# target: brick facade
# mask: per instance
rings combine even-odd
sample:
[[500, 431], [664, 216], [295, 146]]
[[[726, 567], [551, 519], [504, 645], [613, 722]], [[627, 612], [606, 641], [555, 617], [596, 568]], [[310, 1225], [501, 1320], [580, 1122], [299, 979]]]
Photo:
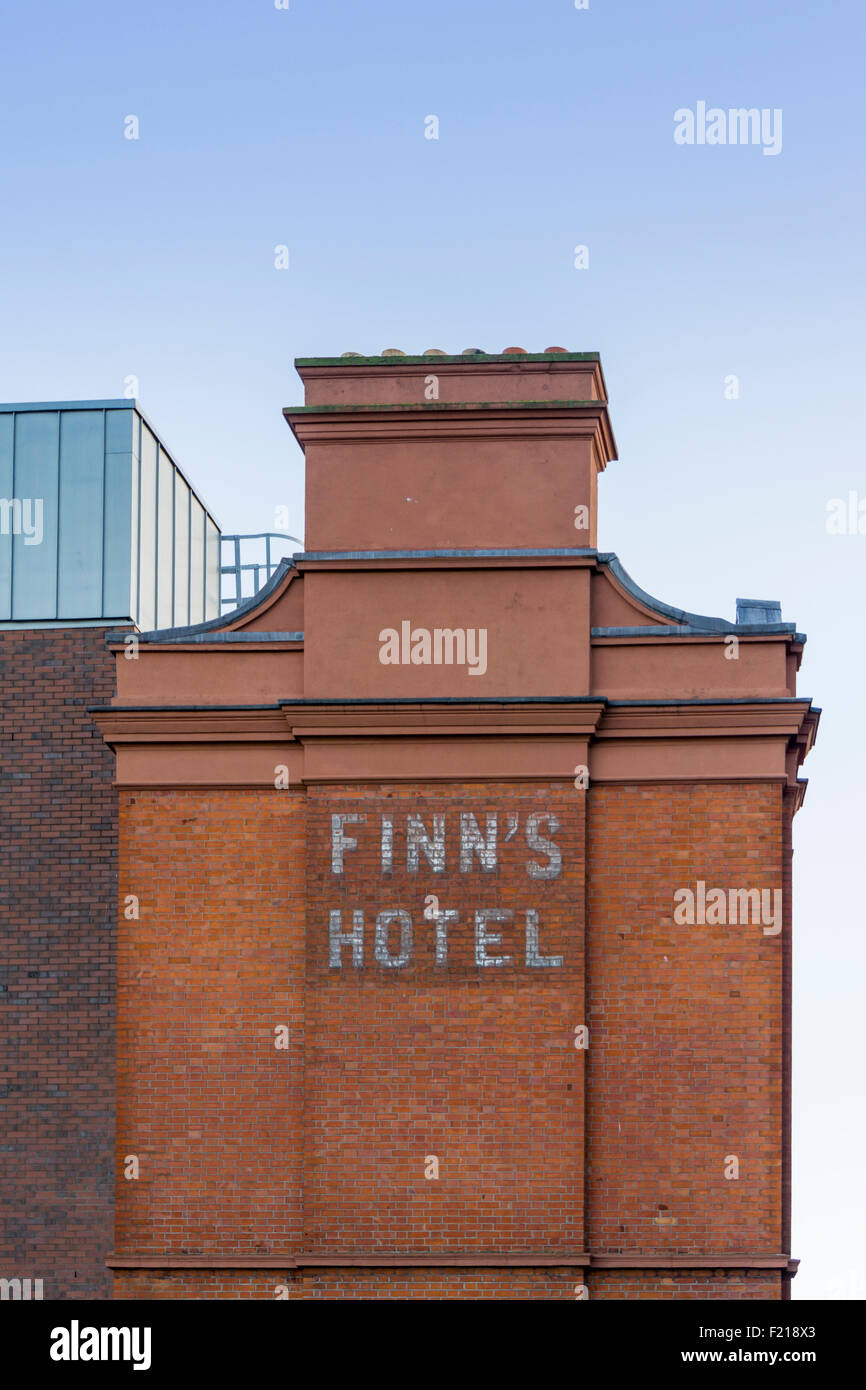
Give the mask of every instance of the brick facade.
[[[594, 787], [589, 794], [589, 1016], [592, 1027], [588, 1092], [588, 1203], [591, 1246], [609, 1252], [686, 1254], [782, 1248], [781, 1154], [783, 1096], [780, 1064], [783, 1011], [781, 938], [764, 934], [760, 925], [676, 925], [671, 914], [675, 890], [696, 883], [755, 884], [781, 888], [782, 790], [772, 783]], [[740, 1178], [725, 1178], [726, 1156], [739, 1158]]]
[[[773, 783], [594, 787], [466, 784], [326, 787], [308, 790], [137, 790], [120, 796], [120, 892], [140, 899], [140, 920], [121, 918], [119, 953], [119, 1081], [117, 1249], [182, 1261], [191, 1252], [274, 1258], [287, 1249], [333, 1257], [330, 1269], [117, 1271], [117, 1297], [271, 1297], [285, 1284], [287, 1297], [570, 1297], [585, 1282], [592, 1297], [781, 1297], [781, 1270], [584, 1269], [578, 1265], [540, 1269], [361, 1269], [336, 1265], [340, 1252], [470, 1253], [604, 1250], [605, 1254], [674, 1257], [782, 1248], [780, 1045], [783, 1007], [781, 942], [753, 925], [677, 927], [672, 918], [673, 893], [696, 879], [771, 883], [781, 861], [782, 791]], [[376, 915], [397, 905], [412, 917], [412, 959], [398, 969], [382, 969], [374, 954]], [[495, 813], [500, 840], [496, 868], [460, 866], [459, 817], [468, 811], [482, 828]], [[476, 907], [511, 909], [513, 919], [497, 926], [509, 964], [478, 971], [473, 953]], [[549, 867], [550, 857], [526, 848], [526, 824], [532, 814], [548, 817], [563, 864], [556, 879], [531, 879], [526, 865]], [[328, 964], [328, 919], [336, 909], [348, 937], [355, 910], [364, 913], [363, 965], [344, 940], [339, 969]], [[526, 969], [522, 912], [531, 903], [539, 918], [539, 952], [563, 953], [563, 969]], [[436, 962], [435, 925], [423, 916], [432, 892], [459, 917], [448, 923], [446, 960]], [[345, 823], [342, 873], [332, 871], [332, 816], [358, 817]], [[427, 833], [428, 850], [408, 846], [408, 816]], [[444, 856], [440, 872], [431, 840], [436, 817], [442, 817]], [[586, 1020], [592, 1035], [588, 1052], [574, 1049], [574, 1027]], [[123, 1162], [132, 1152], [140, 1158], [140, 1178], [126, 1181]], [[288, 1048], [276, 1050], [274, 1027], [288, 1025]], [[723, 1175], [730, 1154], [742, 1165], [737, 1182]], [[403, 944], [393, 923], [386, 950], [393, 958]], [[425, 1157], [439, 1159], [438, 1180], [424, 1177]]]
[[142, 638], [134, 661], [116, 638], [118, 697], [92, 714], [116, 755], [119, 790], [118, 1107], [113, 1268], [121, 1298], [776, 1298], [789, 1296], [791, 819], [805, 792], [797, 772], [814, 739], [819, 715], [795, 690], [804, 639], [772, 603], [738, 602], [735, 622], [674, 610], [639, 590], [615, 558], [595, 550], [597, 476], [615, 455], [600, 364], [594, 354], [435, 358], [440, 397], [424, 404], [430, 359], [320, 359], [300, 364], [309, 403], [286, 414], [306, 453], [308, 552], [286, 561], [255, 599], [218, 622]]
[[[140, 920], [120, 918], [119, 975], [118, 1248], [183, 1253], [191, 1249], [270, 1254], [282, 1249], [487, 1251], [503, 1243], [514, 1250], [583, 1250], [583, 1057], [573, 1046], [575, 1024], [583, 1021], [584, 793], [516, 786], [467, 785], [442, 789], [398, 786], [310, 792], [123, 792], [120, 823], [120, 895], [140, 898]], [[466, 806], [485, 830], [490, 812], [519, 821], [494, 870], [458, 868], [458, 816]], [[384, 972], [373, 957], [376, 913], [396, 905], [410, 912], [415, 955], [407, 971]], [[445, 818], [446, 861], [442, 875], [431, 871], [422, 850], [417, 873], [407, 873], [406, 818], [413, 813], [432, 831], [435, 815]], [[328, 966], [329, 911], [365, 914], [365, 964], [353, 969], [350, 947], [339, 971]], [[497, 925], [510, 964], [479, 972], [474, 961], [474, 911], [479, 907], [513, 912], [513, 921]], [[532, 880], [526, 868], [550, 861], [525, 843], [527, 818], [555, 814], [563, 869], [555, 880]], [[339, 879], [331, 873], [331, 817], [339, 807], [367, 816]], [[437, 964], [433, 924], [424, 920], [425, 896], [439, 889], [444, 908], [461, 913], [448, 929], [447, 960]], [[563, 953], [562, 968], [526, 967], [526, 907], [537, 912], [539, 952]], [[393, 870], [381, 871], [381, 818], [394, 827]], [[127, 1154], [140, 1157], [140, 1179], [122, 1177]], [[289, 1048], [276, 1050], [274, 1028], [287, 1024]], [[439, 1159], [439, 1180], [423, 1176], [428, 1154]]]
[[779, 1300], [786, 1297], [789, 1277], [776, 1270], [749, 1269], [661, 1270], [644, 1269], [632, 1270], [594, 1270], [588, 1278], [590, 1299], [680, 1300], [685, 1299], [732, 1301], [737, 1300]]
[[117, 817], [113, 759], [87, 713], [88, 705], [110, 700], [115, 688], [114, 662], [106, 647], [104, 628], [4, 630], [0, 633], [0, 681], [4, 693], [0, 745], [2, 960], [0, 980], [0, 1032], [2, 1036], [2, 1161], [0, 1165], [0, 1275], [42, 1279], [45, 1299], [110, 1297], [111, 1277], [103, 1262], [112, 1240], [116, 896]]
[[116, 1274], [114, 1298], [141, 1299], [388, 1300], [487, 1300], [530, 1301], [573, 1300], [582, 1284], [591, 1300], [781, 1300], [788, 1277], [775, 1270], [708, 1269], [704, 1270], [624, 1269], [587, 1271], [568, 1267], [536, 1269], [495, 1269], [468, 1266], [457, 1269], [401, 1268], [371, 1271], [337, 1267], [326, 1270], [271, 1269], [250, 1271], [241, 1269], [203, 1270], [123, 1270]]
[[[303, 809], [295, 795], [269, 792], [121, 792], [118, 972], [118, 1106], [116, 1159], [117, 1247], [146, 1251], [236, 1251], [265, 1254], [295, 1242], [301, 1230], [300, 1164], [302, 1074], [297, 1064], [303, 1027]], [[293, 1053], [275, 1050], [275, 1026], [289, 1023]], [[129, 1154], [139, 1158], [140, 1178], [125, 1179], [123, 1162]], [[130, 893], [139, 898], [139, 919], [126, 919], [124, 901]]]

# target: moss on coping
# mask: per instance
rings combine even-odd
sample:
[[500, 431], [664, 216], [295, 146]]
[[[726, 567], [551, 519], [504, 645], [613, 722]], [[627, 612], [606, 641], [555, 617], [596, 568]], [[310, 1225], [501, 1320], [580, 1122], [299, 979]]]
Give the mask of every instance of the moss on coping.
[[583, 361], [600, 362], [599, 352], [573, 353], [532, 353], [489, 354], [479, 353], [450, 355], [390, 356], [363, 356], [308, 358], [297, 358], [294, 364], [297, 368], [326, 366], [351, 367], [370, 365], [385, 366], [426, 365], [432, 363], [443, 365], [505, 364], [579, 362]]
[[452, 411], [537, 409], [544, 410], [570, 408], [588, 408], [605, 409], [609, 403], [603, 399], [593, 400], [537, 400], [490, 402], [443, 402], [391, 403], [348, 403], [309, 405], [293, 407], [285, 407], [283, 413], [290, 415], [335, 412], [350, 413], [367, 412]]

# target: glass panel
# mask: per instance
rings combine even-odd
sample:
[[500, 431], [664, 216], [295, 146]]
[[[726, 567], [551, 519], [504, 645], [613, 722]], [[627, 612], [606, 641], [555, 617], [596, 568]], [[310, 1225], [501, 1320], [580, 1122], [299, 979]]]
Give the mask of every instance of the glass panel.
[[180, 472], [175, 472], [174, 583], [174, 626], [187, 626], [189, 622], [190, 557], [189, 540], [189, 518], [190, 496], [189, 489]]
[[139, 571], [139, 626], [144, 632], [155, 628], [156, 546], [156, 480], [157, 448], [156, 439], [142, 421], [141, 433], [139, 547], [140, 558]]
[[13, 593], [12, 618], [18, 620], [55, 618], [57, 605], [58, 475], [59, 412], [18, 412], [16, 419], [14, 506], [10, 524], [18, 533], [12, 535], [13, 557]]
[[220, 538], [218, 530], [212, 520], [208, 516], [206, 526], [206, 620], [220, 616]]
[[133, 451], [133, 425], [137, 423], [139, 418], [133, 408], [105, 411], [106, 418], [105, 453], [117, 452], [127, 454]]
[[137, 611], [138, 599], [138, 572], [139, 558], [138, 551], [139, 529], [138, 493], [139, 487], [139, 461], [136, 453], [132, 453], [132, 461], [130, 491], [130, 515], [131, 519], [130, 538], [130, 615], [135, 615]]
[[160, 447], [158, 464], [157, 515], [157, 580], [156, 625], [159, 630], [173, 626], [173, 564], [174, 468], [168, 455]]
[[[70, 619], [96, 618], [102, 616], [103, 576], [103, 544], [104, 526], [117, 525], [117, 519], [103, 516], [104, 420], [103, 411], [62, 411], [60, 421], [60, 463], [58, 573], [58, 617]], [[124, 523], [122, 539], [126, 540], [126, 527]]]
[[11, 614], [12, 534], [11, 506], [13, 491], [13, 462], [14, 414], [10, 412], [0, 416], [0, 620], [10, 620]]
[[205, 557], [205, 513], [203, 507], [193, 495], [191, 501], [190, 548], [190, 608], [189, 621], [191, 625], [204, 621]]

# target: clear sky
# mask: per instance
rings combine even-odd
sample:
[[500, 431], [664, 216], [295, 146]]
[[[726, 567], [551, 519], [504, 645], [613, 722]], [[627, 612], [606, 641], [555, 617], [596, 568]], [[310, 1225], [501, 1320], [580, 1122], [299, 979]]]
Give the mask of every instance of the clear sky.
[[[292, 531], [302, 535], [303, 461], [279, 412], [302, 397], [292, 358], [360, 351], [566, 346], [601, 351], [621, 458], [600, 480], [600, 546], [614, 550], [639, 584], [670, 604], [732, 618], [736, 596], [776, 599], [809, 638], [799, 688], [825, 708], [805, 806], [796, 820], [795, 1253], [803, 1262], [794, 1297], [866, 1297], [863, 1050], [864, 913], [860, 879], [866, 751], [861, 705], [866, 673], [862, 629], [866, 535], [826, 533], [827, 502], [853, 491], [866, 503], [863, 229], [866, 219], [862, 95], [866, 20], [859, 0], [591, 1], [587, 11], [568, 0], [294, 0], [282, 11], [270, 0], [43, 4], [8, 6], [3, 19], [0, 400], [22, 401], [120, 397], [130, 375], [153, 422], [226, 531], [272, 529], [276, 507], [288, 506]], [[765, 155], [760, 145], [677, 145], [673, 112], [697, 106], [781, 110], [781, 151]], [[589, 247], [589, 267], [575, 269], [574, 246]], [[289, 269], [275, 268], [275, 247], [288, 247]], [[424, 138], [429, 115], [439, 118], [439, 139]], [[725, 398], [728, 377], [738, 378], [739, 397]], [[124, 137], [135, 115], [139, 139]]]

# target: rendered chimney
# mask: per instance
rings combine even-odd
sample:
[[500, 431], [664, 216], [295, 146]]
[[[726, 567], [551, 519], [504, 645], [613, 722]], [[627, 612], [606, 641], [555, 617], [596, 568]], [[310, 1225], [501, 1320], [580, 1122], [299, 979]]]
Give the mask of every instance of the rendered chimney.
[[283, 412], [306, 454], [306, 548], [308, 552], [594, 547], [596, 543], [597, 475], [617, 453], [607, 411], [605, 383], [598, 354], [555, 351], [532, 354], [511, 349], [497, 356], [474, 351], [447, 356], [433, 350], [421, 356], [344, 357], [299, 360], [296, 365], [306, 389], [306, 405]]

